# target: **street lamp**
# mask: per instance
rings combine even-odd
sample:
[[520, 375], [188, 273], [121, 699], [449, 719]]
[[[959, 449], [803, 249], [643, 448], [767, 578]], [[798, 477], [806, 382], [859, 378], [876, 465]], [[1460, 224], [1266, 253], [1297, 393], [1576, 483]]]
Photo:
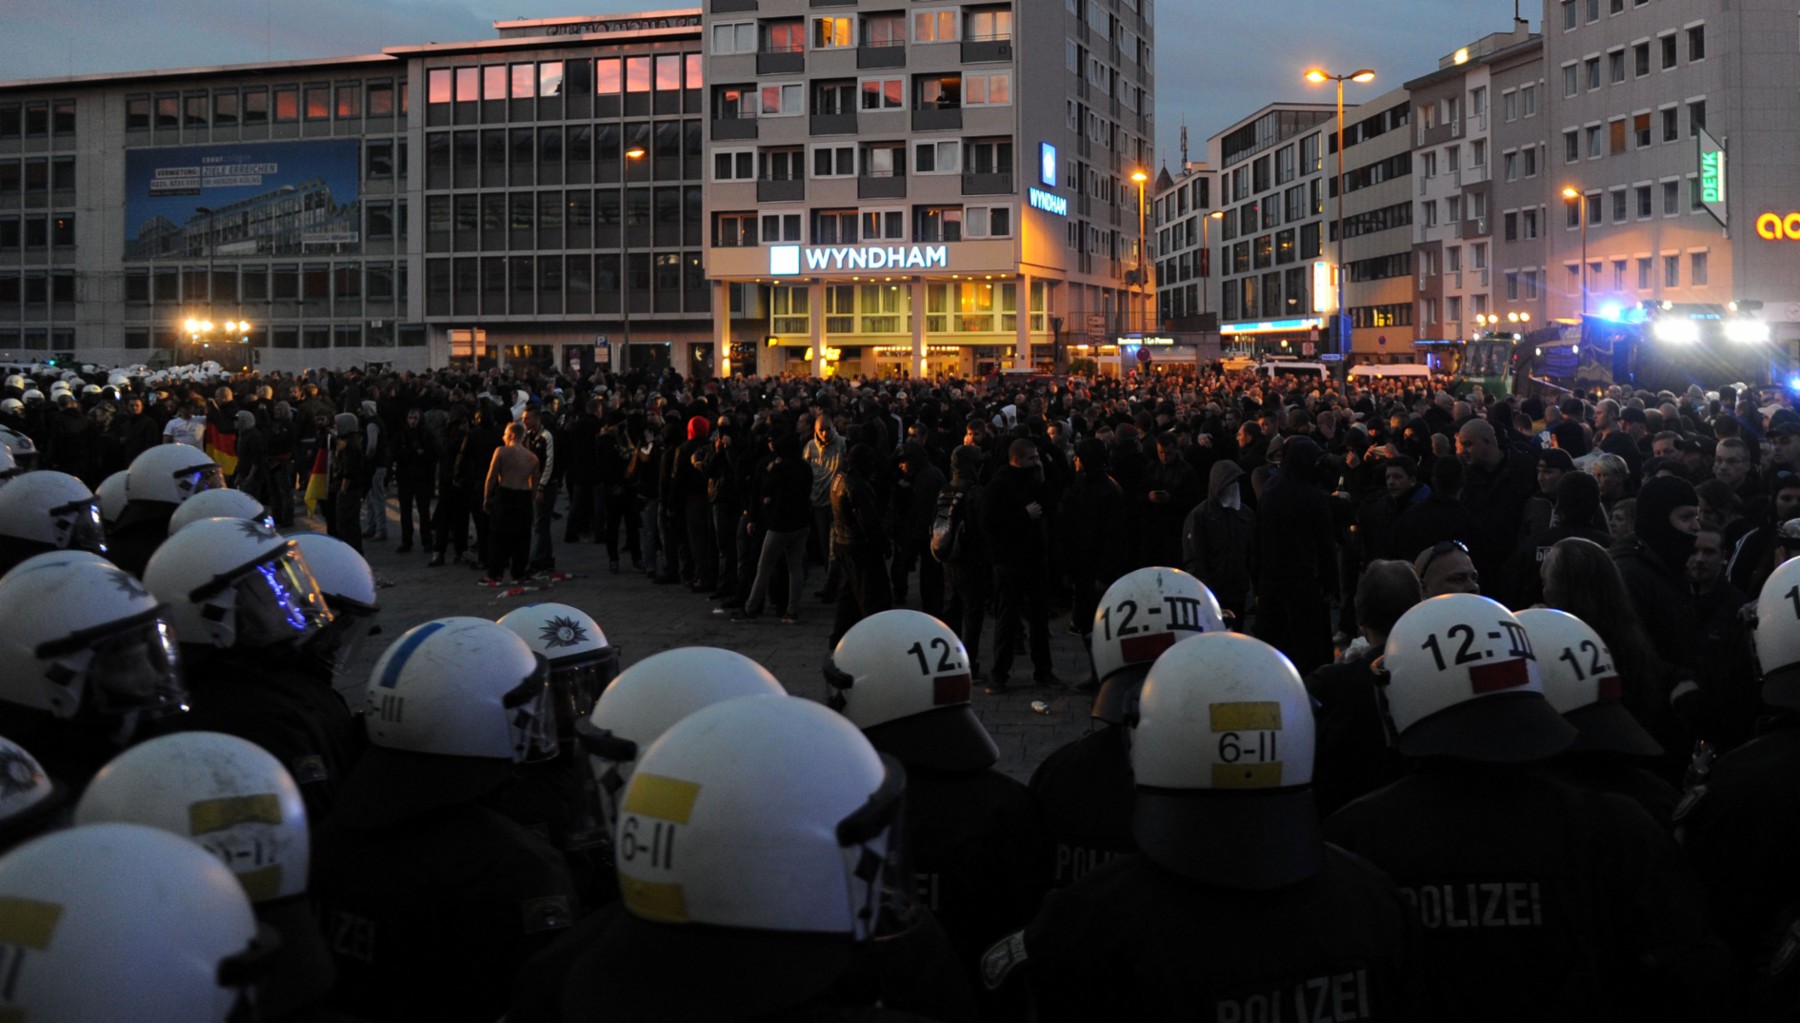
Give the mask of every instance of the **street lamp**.
[[1350, 318], [1345, 303], [1345, 280], [1343, 211], [1345, 196], [1343, 167], [1345, 143], [1344, 122], [1344, 81], [1366, 83], [1374, 79], [1375, 73], [1368, 69], [1360, 69], [1349, 74], [1334, 74], [1315, 67], [1304, 73], [1305, 81], [1316, 84], [1332, 81], [1336, 83], [1336, 110], [1337, 160], [1336, 164], [1337, 220], [1336, 236], [1338, 341], [1339, 354], [1350, 355]]
[[[619, 243], [620, 255], [619, 290], [622, 327], [622, 358], [629, 359], [630, 331], [630, 321], [628, 304], [627, 283], [629, 264], [628, 223], [626, 215], [630, 167], [632, 161], [641, 160], [646, 154], [645, 148], [634, 146], [624, 150], [625, 161], [622, 165], [621, 184], [621, 210]], [[612, 369], [610, 357], [608, 370]]]
[[1580, 227], [1581, 261], [1579, 274], [1581, 295], [1581, 315], [1585, 318], [1588, 312], [1588, 297], [1589, 291], [1587, 279], [1588, 266], [1587, 245], [1587, 203], [1582, 193], [1572, 186], [1566, 186], [1560, 191], [1565, 200], [1577, 201]]
[[1209, 310], [1209, 297], [1211, 269], [1209, 230], [1211, 221], [1224, 219], [1225, 213], [1221, 210], [1214, 210], [1201, 219], [1202, 232], [1201, 299], [1201, 307], [1202, 325]]
[[1136, 313], [1137, 317], [1136, 329], [1143, 329], [1144, 296], [1146, 292], [1145, 253], [1145, 186], [1150, 177], [1144, 169], [1140, 168], [1131, 173], [1131, 179], [1137, 186], [1139, 231], [1136, 263], [1135, 278], [1139, 291]]

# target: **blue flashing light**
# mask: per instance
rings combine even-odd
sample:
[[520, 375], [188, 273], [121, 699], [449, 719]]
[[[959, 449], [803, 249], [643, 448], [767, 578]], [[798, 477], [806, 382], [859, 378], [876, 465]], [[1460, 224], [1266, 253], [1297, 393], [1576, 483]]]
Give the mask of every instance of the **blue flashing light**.
[[1800, 392], [1800, 374], [1791, 378], [1788, 382], [1789, 389], [1796, 392]]
[[1616, 322], [1620, 321], [1623, 310], [1622, 304], [1617, 302], [1606, 302], [1599, 307], [1598, 316], [1604, 319]]

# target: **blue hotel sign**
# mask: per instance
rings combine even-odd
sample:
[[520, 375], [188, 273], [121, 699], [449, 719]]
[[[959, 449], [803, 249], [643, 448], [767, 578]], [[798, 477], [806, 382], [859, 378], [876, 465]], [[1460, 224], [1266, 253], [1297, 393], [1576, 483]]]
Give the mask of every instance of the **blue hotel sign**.
[[1030, 187], [1028, 194], [1028, 200], [1030, 206], [1058, 216], [1067, 216], [1068, 210], [1068, 199], [1045, 191], [1035, 187]]

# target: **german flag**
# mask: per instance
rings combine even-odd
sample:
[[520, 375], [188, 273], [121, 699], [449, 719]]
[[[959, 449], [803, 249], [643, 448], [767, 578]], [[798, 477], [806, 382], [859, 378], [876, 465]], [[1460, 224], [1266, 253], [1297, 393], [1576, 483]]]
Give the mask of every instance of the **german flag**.
[[221, 466], [223, 474], [229, 478], [235, 475], [237, 460], [235, 434], [229, 434], [222, 431], [213, 423], [208, 421], [204, 429], [203, 445], [205, 453]]
[[305, 485], [304, 500], [309, 516], [318, 516], [318, 505], [329, 496], [329, 451], [322, 445], [316, 454], [311, 470]]

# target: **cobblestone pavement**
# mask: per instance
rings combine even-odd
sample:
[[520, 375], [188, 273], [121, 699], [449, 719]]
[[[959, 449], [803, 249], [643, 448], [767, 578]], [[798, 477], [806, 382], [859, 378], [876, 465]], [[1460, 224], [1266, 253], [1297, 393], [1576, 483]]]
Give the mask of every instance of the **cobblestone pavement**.
[[[365, 678], [385, 647], [416, 623], [453, 614], [497, 618], [528, 602], [556, 601], [582, 608], [599, 623], [611, 643], [621, 647], [624, 667], [663, 650], [686, 645], [710, 645], [736, 650], [762, 663], [794, 694], [821, 701], [826, 688], [821, 671], [833, 609], [812, 596], [818, 585], [817, 569], [807, 587], [799, 623], [787, 625], [768, 613], [749, 623], [730, 623], [725, 615], [711, 613], [716, 604], [680, 585], [655, 585], [625, 559], [620, 575], [609, 574], [604, 548], [592, 543], [553, 544], [558, 569], [579, 576], [537, 593], [506, 599], [476, 584], [482, 574], [458, 563], [428, 569], [429, 553], [416, 545], [410, 553], [398, 554], [398, 521], [390, 524], [389, 542], [365, 541], [364, 555], [387, 587], [380, 590], [382, 632], [360, 647], [349, 677]], [[972, 705], [1001, 750], [998, 768], [1023, 781], [1050, 751], [1088, 732], [1092, 696], [1029, 685], [1030, 659], [1020, 652], [1011, 689], [1004, 695], [988, 696], [976, 685]], [[1087, 657], [1078, 639], [1067, 632], [1067, 613], [1051, 614], [1052, 661], [1058, 677], [1077, 682], [1088, 675]], [[321, 520], [298, 516], [295, 529], [323, 530]], [[994, 649], [991, 618], [982, 649]], [[916, 577], [909, 606], [917, 608]], [[1044, 713], [1031, 708], [1039, 700], [1046, 705]], [[560, 537], [560, 518], [553, 535]]]

